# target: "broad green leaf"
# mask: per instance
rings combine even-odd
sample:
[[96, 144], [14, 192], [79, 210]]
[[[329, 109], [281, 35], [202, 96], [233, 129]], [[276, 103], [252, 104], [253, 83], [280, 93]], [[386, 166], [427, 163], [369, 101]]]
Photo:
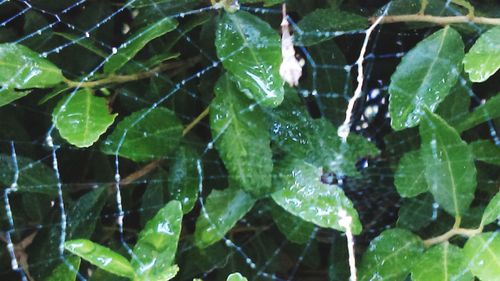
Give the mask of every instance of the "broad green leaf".
[[122, 44], [112, 56], [108, 60], [104, 65], [104, 73], [112, 73], [118, 70], [130, 60], [148, 43], [154, 39], [159, 37], [175, 29], [178, 25], [177, 21], [171, 18], [166, 17], [150, 25], [136, 31], [134, 34], [130, 35], [129, 40]]
[[79, 269], [81, 260], [80, 257], [76, 256], [71, 256], [67, 258], [67, 262], [74, 268], [70, 268], [68, 264], [64, 263], [64, 262], [59, 264], [52, 272], [50, 276], [47, 278], [43, 280], [48, 281], [72, 281], [76, 280], [76, 276]]
[[197, 167], [197, 160], [199, 157], [195, 150], [187, 146], [181, 146], [177, 152], [175, 157], [171, 164], [168, 179], [168, 189], [173, 199], [181, 202], [183, 211], [184, 214], [188, 213], [194, 208], [198, 195], [198, 187], [199, 183]]
[[158, 107], [153, 109], [146, 109], [135, 112], [121, 121], [103, 144], [102, 150], [108, 154], [117, 154], [123, 157], [136, 161], [145, 161], [160, 158], [168, 155], [176, 149], [182, 136], [182, 125], [173, 112], [168, 109], [162, 107]]
[[299, 45], [310, 46], [332, 38], [352, 32], [363, 30], [368, 27], [368, 21], [366, 18], [353, 13], [341, 11], [336, 8], [329, 9], [317, 9], [307, 15], [297, 24], [297, 28], [295, 32], [295, 43]]
[[109, 111], [106, 98], [94, 96], [90, 90], [86, 89], [82, 89], [64, 99], [61, 100], [52, 113], [52, 119], [61, 136], [70, 143], [78, 147], [88, 147], [95, 143], [114, 121], [117, 114], [111, 114]]
[[359, 234], [362, 229], [357, 213], [353, 206], [352, 202], [348, 199], [341, 188], [336, 185], [330, 185], [322, 183], [321, 179], [323, 174], [322, 167], [307, 162], [303, 159], [299, 158], [288, 160], [282, 160], [282, 166], [277, 168], [277, 179], [274, 185], [280, 189], [271, 195], [274, 201], [290, 213], [301, 218], [306, 221], [311, 222], [321, 227], [332, 228], [345, 232], [345, 228], [339, 224], [340, 217], [340, 213], [344, 212], [352, 218], [351, 230], [355, 234]]
[[483, 104], [475, 108], [473, 112], [469, 114], [459, 118], [450, 124], [454, 127], [460, 132], [470, 129], [484, 122], [500, 117], [500, 110], [497, 109], [500, 108], [500, 94], [496, 95], [488, 100]]
[[481, 222], [482, 225], [486, 225], [494, 222], [495, 221], [500, 219], [500, 192], [497, 192], [495, 196], [491, 199], [486, 208], [484, 211], [483, 216]]
[[461, 71], [461, 64], [464, 54], [464, 46], [460, 35], [453, 28], [445, 27], [420, 42], [404, 56], [391, 78], [389, 89], [390, 96], [389, 101], [389, 109], [391, 117], [391, 126], [396, 130], [401, 130], [405, 128], [414, 127], [419, 123], [425, 107], [429, 108], [433, 112], [438, 105], [448, 94], [457, 81]]
[[235, 188], [229, 188], [222, 190], [213, 190], [207, 198], [198, 218], [196, 222], [195, 239], [195, 243], [198, 247], [203, 248], [209, 246], [222, 239], [227, 232], [251, 209], [255, 202], [255, 199], [254, 199], [243, 191]]
[[465, 70], [469, 75], [470, 80], [473, 82], [481, 82], [485, 81], [497, 71], [500, 69], [500, 27], [497, 26], [492, 28], [486, 32], [482, 34], [466, 55], [463, 61]]
[[150, 178], [145, 191], [142, 197], [141, 204], [141, 211], [140, 216], [142, 225], [145, 225], [149, 220], [155, 216], [159, 209], [163, 207], [167, 201], [167, 195], [165, 191], [167, 188], [167, 184], [166, 179], [168, 178], [168, 174], [164, 169], [159, 168]]
[[279, 73], [279, 68], [282, 61], [280, 39], [277, 33], [268, 23], [263, 21], [256, 16], [244, 11], [239, 11], [235, 13], [224, 13], [220, 19], [217, 26], [215, 43], [218, 56], [226, 70], [232, 74], [232, 78], [237, 84], [239, 89], [250, 98], [265, 106], [274, 107], [278, 106], [283, 100], [284, 96], [284, 83]]
[[27, 90], [21, 91], [17, 91], [14, 89], [1, 89], [0, 87], [0, 107], [1, 107], [21, 98], [28, 95], [31, 91]]
[[476, 169], [474, 162], [472, 151], [468, 145], [462, 140], [456, 130], [449, 126], [443, 119], [431, 112], [425, 109], [426, 112], [422, 119], [420, 127], [420, 132], [422, 144], [421, 151], [421, 158], [425, 166], [425, 177], [430, 191], [433, 195], [437, 203], [452, 215], [459, 216], [467, 210], [474, 197], [474, 193], [476, 188]]
[[2, 89], [20, 89], [41, 88], [50, 87], [62, 82], [64, 78], [60, 69], [49, 61], [41, 57], [41, 55], [22, 45], [11, 43], [0, 44], [0, 85], [2, 85]]
[[399, 210], [397, 224], [396, 222], [397, 227], [404, 228], [413, 231], [417, 231], [424, 227], [428, 225], [432, 222], [434, 210], [433, 205], [434, 201], [431, 194], [426, 193], [419, 196], [411, 198], [404, 199]]
[[42, 193], [53, 196], [57, 194], [57, 186], [56, 188], [57, 180], [54, 171], [42, 162], [38, 161], [18, 155], [16, 155], [17, 167], [16, 166], [11, 155], [0, 154], [0, 184], [4, 186], [11, 186], [15, 180], [16, 169], [19, 173], [17, 183], [17, 188], [19, 192], [27, 192]]
[[271, 211], [272, 217], [277, 226], [281, 233], [285, 235], [287, 239], [295, 243], [302, 244], [306, 244], [311, 240], [311, 236], [314, 230], [314, 226], [312, 223], [305, 221], [298, 217], [287, 212], [282, 208], [273, 203], [271, 206]]
[[440, 281], [445, 280], [468, 281], [472, 280], [473, 277], [470, 271], [466, 270], [467, 266], [467, 261], [464, 256], [462, 249], [454, 245], [445, 242], [432, 247], [422, 255], [411, 269], [412, 281]]
[[105, 247], [86, 239], [78, 239], [67, 241], [64, 244], [66, 250], [84, 259], [90, 263], [113, 274], [124, 277], [133, 278], [134, 276], [134, 271], [131, 265], [126, 258], [106, 247]]
[[[99, 220], [100, 216], [99, 216], [105, 204], [108, 197], [108, 189], [105, 187], [98, 187], [80, 197], [78, 201], [67, 209], [67, 220], [68, 226], [66, 232], [67, 234], [66, 238], [68, 239], [87, 238], [91, 236], [95, 229], [95, 225]], [[54, 230], [59, 233], [61, 230]]]
[[464, 247], [464, 253], [468, 262], [468, 267], [473, 274], [483, 281], [496, 281], [500, 275], [500, 232], [496, 231], [497, 232], [489, 232], [476, 235], [468, 239]]
[[466, 115], [469, 111], [471, 100], [470, 92], [472, 87], [470, 82], [462, 83], [462, 81], [468, 81], [462, 77], [451, 90], [449, 95], [441, 102], [435, 112], [451, 125], [453, 122], [462, 116]]
[[500, 166], [500, 147], [496, 145], [492, 142], [488, 140], [479, 140], [471, 143], [469, 145], [473, 151], [474, 157], [476, 160], [491, 164]]
[[414, 234], [406, 230], [397, 228], [384, 231], [377, 237], [371, 241], [367, 250], [364, 254], [362, 260], [359, 270], [360, 281], [373, 280], [386, 280], [401, 281], [405, 280], [415, 262], [419, 259], [424, 249], [422, 240]]
[[227, 278], [226, 281], [247, 281], [248, 279], [244, 277], [244, 276], [239, 273], [234, 273], [230, 274]]
[[270, 193], [271, 183], [271, 175], [273, 167], [272, 152], [270, 146], [270, 137], [266, 120], [262, 112], [258, 107], [253, 108], [250, 101], [239, 91], [234, 83], [229, 79], [227, 75], [223, 75], [217, 83], [215, 87], [215, 97], [210, 106], [210, 125], [213, 137], [216, 141], [216, 146], [223, 161], [229, 173], [229, 177], [232, 179], [247, 192], [257, 196], [262, 196]]
[[425, 177], [425, 165], [420, 156], [420, 150], [415, 150], [404, 154], [400, 161], [397, 169], [394, 176], [394, 183], [399, 194], [403, 197], [414, 197], [424, 192], [428, 191], [428, 186]]
[[173, 278], [177, 272], [178, 268], [176, 269], [170, 268], [175, 258], [177, 247], [182, 225], [182, 218], [183, 216], [181, 203], [176, 200], [171, 201], [156, 214], [154, 218], [150, 220], [139, 234], [138, 241], [133, 250], [135, 257], [131, 263], [140, 281], [141, 280], [169, 280], [167, 277]]

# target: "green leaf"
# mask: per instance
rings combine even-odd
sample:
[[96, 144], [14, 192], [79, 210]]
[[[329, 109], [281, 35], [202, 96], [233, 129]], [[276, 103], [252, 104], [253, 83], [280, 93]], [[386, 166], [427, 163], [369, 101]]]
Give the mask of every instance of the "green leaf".
[[473, 274], [483, 281], [491, 281], [498, 280], [498, 276], [500, 276], [500, 232], [496, 231], [497, 232], [488, 232], [473, 236], [467, 242], [464, 247], [464, 253], [468, 261], [468, 267]]
[[473, 151], [474, 157], [476, 160], [495, 165], [500, 166], [500, 147], [488, 140], [479, 140], [471, 143], [469, 145]]
[[262, 2], [263, 3], [265, 7], [271, 6], [282, 3], [286, 0], [241, 0], [240, 3], [246, 3], [244, 4], [250, 3], [248, 4], [258, 3]]
[[114, 121], [117, 114], [111, 114], [108, 108], [106, 99], [101, 97], [94, 96], [90, 90], [86, 89], [82, 89], [64, 99], [61, 100], [52, 113], [52, 120], [62, 137], [70, 143], [78, 147], [88, 147], [95, 143]]
[[438, 105], [448, 94], [457, 81], [461, 71], [461, 64], [464, 54], [464, 46], [461, 38], [458, 32], [449, 27], [445, 27], [420, 42], [404, 56], [391, 78], [389, 89], [390, 96], [389, 107], [391, 118], [391, 126], [396, 130], [401, 130], [407, 128], [416, 126], [420, 121], [421, 117], [424, 113], [424, 108], [427, 107], [433, 112]]
[[438, 281], [445, 280], [468, 281], [472, 280], [473, 277], [470, 271], [466, 270], [467, 266], [467, 261], [464, 256], [462, 249], [447, 242], [445, 242], [432, 247], [423, 254], [412, 268], [411, 271], [412, 281]]
[[417, 236], [407, 230], [395, 228], [384, 231], [377, 237], [371, 241], [367, 250], [363, 256], [359, 271], [360, 281], [371, 280], [398, 280], [403, 281], [409, 273], [411, 268], [420, 257], [424, 249], [422, 240]]
[[460, 132], [470, 129], [484, 122], [500, 117], [500, 110], [497, 109], [500, 108], [500, 94], [498, 94], [491, 98], [484, 103], [479, 106], [475, 108], [473, 112], [467, 115], [461, 117], [455, 120], [450, 124], [454, 127]]
[[174, 160], [171, 164], [168, 179], [168, 189], [173, 199], [181, 202], [183, 211], [184, 214], [188, 213], [194, 208], [198, 195], [198, 185], [199, 183], [197, 167], [197, 160], [199, 157], [195, 150], [187, 146], [181, 146], [177, 152]]
[[142, 210], [140, 214], [141, 220], [143, 227], [149, 220], [155, 216], [159, 209], [163, 207], [167, 201], [167, 197], [165, 193], [166, 187], [166, 179], [168, 176], [167, 172], [160, 167], [150, 178], [145, 191], [142, 197], [141, 204], [141, 208]]
[[177, 247], [182, 225], [182, 218], [183, 216], [181, 203], [176, 200], [171, 201], [156, 214], [154, 218], [149, 221], [139, 235], [138, 241], [133, 250], [136, 258], [132, 260], [132, 266], [138, 276], [139, 280], [169, 280], [167, 277], [173, 278], [177, 272], [178, 268], [176, 269], [168, 267], [173, 263], [177, 251]]
[[54, 32], [54, 34], [59, 36], [68, 40], [68, 42], [75, 43], [79, 45], [97, 55], [102, 58], [104, 58], [108, 57], [108, 54], [101, 48], [95, 45], [93, 41], [89, 38], [80, 38], [83, 36], [69, 33], [59, 32]]
[[134, 271], [131, 265], [126, 258], [106, 247], [105, 247], [86, 239], [78, 239], [74, 240], [71, 240], [64, 243], [66, 250], [84, 259], [94, 265], [113, 274], [124, 277], [133, 278], [134, 276]]
[[222, 190], [213, 190], [207, 198], [205, 203], [196, 222], [195, 239], [195, 243], [198, 247], [203, 248], [209, 246], [222, 239], [227, 232], [251, 209], [255, 202], [255, 199], [254, 199], [243, 191], [235, 188], [229, 188]]
[[76, 280], [76, 276], [79, 269], [81, 260], [80, 257], [76, 256], [71, 256], [67, 258], [67, 262], [74, 268], [70, 268], [67, 263], [61, 263], [53, 270], [51, 274], [48, 278], [44, 279], [46, 281], [72, 281]]
[[230, 178], [235, 180], [240, 187], [255, 196], [262, 196], [268, 194], [271, 188], [271, 176], [273, 167], [272, 154], [270, 146], [270, 136], [268, 130], [268, 125], [262, 111], [258, 108], [253, 108], [250, 101], [239, 91], [235, 85], [228, 77], [228, 75], [225, 75], [220, 78], [215, 87], [215, 92], [216, 96], [210, 106], [210, 125], [213, 137], [216, 141], [216, 146], [223, 161], [229, 173]]
[[130, 35], [130, 39], [121, 45], [116, 52], [108, 60], [104, 65], [104, 73], [112, 73], [118, 70], [130, 60], [148, 43], [154, 39], [159, 37], [177, 28], [178, 22], [171, 18], [165, 17], [164, 18], [150, 25], [137, 30], [134, 34]]
[[437, 203], [449, 213], [456, 216], [462, 215], [468, 208], [474, 197], [474, 193], [476, 188], [476, 170], [471, 149], [460, 137], [456, 130], [451, 127], [440, 117], [425, 109], [426, 113], [422, 119], [420, 129], [420, 133], [422, 142], [421, 153], [422, 160], [425, 164], [425, 175], [430, 191], [433, 195]]
[[239, 273], [234, 273], [230, 274], [227, 278], [226, 281], [247, 281], [248, 279], [243, 276]]
[[272, 217], [277, 226], [281, 233], [285, 235], [288, 240], [300, 244], [304, 244], [308, 243], [311, 239], [312, 234], [314, 230], [314, 225], [309, 222], [304, 221], [300, 218], [289, 213], [279, 206], [272, 204], [271, 207], [271, 211]]
[[250, 98], [265, 106], [274, 107], [278, 106], [283, 100], [284, 96], [284, 83], [279, 74], [279, 68], [282, 60], [280, 39], [277, 33], [268, 23], [263, 21], [256, 16], [244, 11], [239, 11], [235, 13], [224, 13], [220, 19], [217, 26], [215, 43], [218, 56], [226, 70], [233, 75], [232, 78], [237, 84], [239, 89]]
[[407, 199], [404, 199], [399, 210], [397, 223], [397, 227], [404, 228], [413, 231], [417, 231], [424, 227], [428, 225], [432, 222], [434, 210], [433, 205], [434, 202], [431, 194], [426, 193], [419, 196]]
[[411, 151], [404, 154], [400, 161], [397, 169], [394, 176], [394, 183], [399, 194], [403, 197], [414, 197], [420, 194], [425, 192], [429, 190], [425, 177], [425, 166], [420, 156], [420, 150], [414, 150], [416, 151]]
[[18, 155], [16, 155], [17, 163], [17, 170], [11, 155], [0, 154], [0, 184], [7, 186], [11, 186], [15, 180], [16, 169], [19, 173], [17, 183], [17, 188], [19, 192], [27, 192], [42, 193], [53, 196], [57, 194], [57, 187], [56, 189], [57, 179], [53, 170], [42, 162], [38, 161]]
[[1, 107], [21, 98], [28, 95], [31, 91], [27, 90], [23, 91], [17, 91], [14, 89], [0, 89], [0, 107]]
[[462, 83], [462, 81], [468, 81], [462, 77], [451, 90], [449, 95], [441, 102], [435, 112], [451, 125], [454, 121], [461, 117], [465, 115], [469, 112], [471, 97], [469, 93], [471, 90], [471, 83]]
[[110, 154], [117, 154], [123, 157], [136, 161], [145, 161], [164, 157], [168, 155], [176, 149], [182, 136], [182, 125], [173, 112], [166, 108], [158, 107], [153, 109], [146, 109], [135, 112], [121, 121], [104, 143], [102, 148], [105, 153]]
[[321, 179], [323, 172], [321, 166], [316, 166], [300, 158], [287, 160], [282, 160], [282, 166], [277, 168], [277, 180], [274, 184], [279, 190], [272, 194], [273, 200], [287, 211], [292, 214], [301, 218], [306, 221], [311, 222], [321, 227], [332, 228], [345, 232], [345, 228], [338, 223], [340, 219], [339, 214], [343, 209], [352, 219], [351, 229], [354, 234], [360, 234], [362, 227], [358, 215], [351, 202], [345, 195], [342, 189], [335, 185], [322, 184]]
[[326, 40], [348, 33], [366, 29], [368, 25], [368, 19], [353, 13], [341, 11], [336, 8], [329, 9], [317, 9], [304, 17], [297, 25], [298, 28], [295, 34], [295, 43], [299, 45], [306, 46], [314, 45]]
[[494, 222], [495, 221], [500, 219], [500, 192], [497, 192], [495, 196], [491, 199], [486, 208], [483, 214], [481, 222], [482, 225], [486, 225]]
[[463, 61], [465, 70], [469, 75], [470, 80], [473, 82], [481, 82], [485, 81], [497, 71], [500, 69], [500, 27], [497, 26], [488, 30], [487, 32], [483, 33], [465, 56]]

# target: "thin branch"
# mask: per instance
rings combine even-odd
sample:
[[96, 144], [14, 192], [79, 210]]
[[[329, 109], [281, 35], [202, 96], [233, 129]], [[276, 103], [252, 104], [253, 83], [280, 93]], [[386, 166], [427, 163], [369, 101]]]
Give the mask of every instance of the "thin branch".
[[[500, 18], [493, 18], [470, 16], [436, 16], [430, 15], [412, 14], [404, 15], [386, 16], [381, 20], [381, 24], [387, 23], [408, 22], [426, 22], [433, 23], [441, 25], [456, 24], [461, 23], [471, 23], [489, 25], [500, 25]], [[378, 17], [372, 17], [369, 19], [372, 23], [377, 21]]]
[[183, 137], [184, 136], [188, 133], [204, 118], [208, 115], [209, 111], [209, 107], [207, 107], [204, 111], [197, 116], [194, 120], [185, 127], [182, 133]]
[[454, 236], [459, 235], [465, 236], [467, 237], [471, 237], [478, 234], [482, 232], [482, 227], [478, 227], [480, 228], [475, 229], [453, 228], [447, 232], [439, 236], [428, 239], [424, 241], [424, 245], [427, 247], [447, 241]]

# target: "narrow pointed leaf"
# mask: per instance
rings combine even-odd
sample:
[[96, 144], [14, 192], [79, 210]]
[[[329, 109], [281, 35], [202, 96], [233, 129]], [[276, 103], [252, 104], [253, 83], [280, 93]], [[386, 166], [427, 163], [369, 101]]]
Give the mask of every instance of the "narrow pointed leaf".
[[392, 76], [389, 88], [390, 98], [389, 105], [389, 109], [391, 117], [391, 126], [396, 130], [401, 130], [407, 128], [416, 126], [420, 121], [421, 117], [424, 113], [424, 107], [430, 108], [433, 112], [439, 104], [448, 94], [457, 81], [461, 71], [461, 64], [464, 54], [464, 46], [459, 33], [450, 27], [445, 27], [423, 40], [405, 55]]
[[215, 42], [218, 56], [226, 70], [233, 75], [232, 78], [237, 84], [239, 89], [250, 98], [266, 106], [275, 107], [279, 105], [283, 100], [284, 96], [284, 83], [279, 74], [279, 68], [282, 60], [280, 40], [276, 31], [267, 23], [263, 21], [256, 16], [244, 11], [239, 11], [235, 13], [224, 13], [218, 23]]
[[21, 91], [17, 91], [14, 89], [0, 89], [0, 107], [8, 104], [23, 97], [28, 95], [31, 91], [27, 90]]
[[481, 223], [485, 225], [492, 223], [495, 221], [500, 219], [500, 192], [496, 192], [498, 193], [491, 199], [486, 208], [484, 211]]
[[473, 278], [472, 273], [467, 269], [467, 259], [466, 259], [462, 249], [454, 245], [444, 242], [433, 247], [426, 251], [418, 260], [411, 270], [412, 281], [442, 281], [446, 280], [469, 281]]
[[470, 129], [480, 124], [493, 119], [500, 117], [500, 110], [497, 109], [500, 108], [500, 94], [497, 95], [489, 99], [484, 103], [474, 109], [474, 111], [453, 121], [451, 124], [454, 127], [460, 132]]
[[394, 183], [399, 194], [403, 197], [414, 197], [428, 190], [428, 186], [425, 177], [425, 165], [421, 159], [419, 150], [415, 150], [404, 154], [399, 163], [394, 177]]
[[483, 281], [492, 281], [497, 280], [500, 275], [500, 232], [496, 231], [497, 232], [488, 232], [473, 236], [467, 242], [464, 247], [464, 253], [468, 261], [468, 267], [474, 275]]
[[500, 27], [497, 26], [482, 34], [465, 56], [463, 61], [465, 70], [469, 75], [470, 80], [473, 82], [481, 82], [485, 81], [497, 71], [500, 67]]
[[146, 109], [135, 112], [121, 121], [103, 144], [102, 150], [108, 154], [117, 154], [123, 157], [136, 161], [145, 161], [165, 157], [176, 149], [182, 136], [182, 125], [173, 112], [165, 108], [158, 107], [153, 109]]
[[287, 211], [292, 214], [301, 218], [306, 221], [311, 222], [321, 227], [332, 228], [345, 232], [345, 228], [339, 224], [340, 217], [339, 215], [342, 211], [352, 218], [351, 230], [355, 234], [360, 234], [362, 227], [358, 215], [351, 202], [346, 196], [341, 188], [336, 185], [323, 184], [321, 180], [322, 174], [322, 168], [304, 161], [304, 159], [296, 158], [298, 159], [283, 160], [283, 166], [277, 169], [277, 175], [278, 179], [274, 185], [281, 190], [272, 194], [273, 200]]
[[139, 234], [138, 240], [133, 250], [136, 259], [132, 259], [132, 266], [140, 280], [168, 280], [167, 277], [173, 277], [177, 272], [178, 268], [175, 270], [169, 267], [173, 264], [177, 250], [178, 242], [181, 230], [183, 213], [181, 203], [175, 200], [170, 202], [157, 213], [154, 218], [150, 220]]
[[173, 18], [164, 17], [164, 18], [135, 32], [126, 43], [122, 44], [112, 56], [108, 60], [104, 65], [104, 73], [111, 73], [117, 71], [136, 55], [146, 44], [152, 40], [165, 34], [166, 33], [175, 29], [178, 23]]
[[420, 128], [420, 133], [422, 142], [421, 153], [421, 158], [425, 164], [425, 175], [430, 191], [433, 195], [437, 203], [449, 213], [456, 216], [462, 215], [468, 208], [474, 197], [474, 193], [476, 188], [476, 169], [474, 163], [472, 151], [468, 145], [462, 140], [456, 130], [449, 126], [443, 119], [427, 110], [426, 115], [423, 117]]
[[401, 281], [405, 280], [415, 262], [419, 259], [424, 249], [422, 240], [417, 236], [407, 230], [395, 228], [387, 230], [383, 232], [377, 237], [371, 241], [367, 250], [363, 256], [359, 271], [360, 281], [375, 280], [388, 280]]
[[69, 256], [71, 257], [67, 258], [67, 262], [73, 267], [71, 268], [68, 264], [64, 263], [60, 263], [52, 272], [50, 276], [45, 279], [45, 281], [72, 281], [76, 280], [76, 277], [80, 266], [81, 258], [77, 256]]
[[181, 146], [177, 152], [174, 160], [171, 165], [168, 180], [168, 189], [173, 199], [181, 202], [184, 214], [188, 213], [194, 208], [198, 195], [198, 188], [199, 182], [197, 168], [197, 159], [199, 159], [199, 155], [191, 148], [187, 146]]
[[270, 192], [271, 184], [271, 175], [273, 167], [272, 154], [270, 146], [270, 136], [268, 130], [268, 126], [263, 114], [259, 108], [253, 108], [250, 101], [240, 92], [232, 81], [225, 75], [218, 82], [215, 87], [216, 98], [212, 102], [210, 106], [210, 123], [213, 137], [216, 141], [216, 146], [223, 161], [229, 173], [230, 178], [235, 180], [245, 191], [257, 196], [265, 195]]
[[469, 144], [473, 152], [474, 156], [476, 160], [495, 165], [500, 166], [500, 146], [495, 145], [494, 143], [488, 140], [479, 140]]
[[55, 125], [62, 137], [72, 144], [78, 147], [88, 147], [95, 143], [114, 121], [117, 114], [111, 114], [108, 109], [107, 102], [105, 98], [94, 96], [89, 89], [82, 89], [62, 100], [54, 110], [52, 114], [52, 118]]
[[198, 247], [203, 248], [209, 246], [222, 239], [227, 232], [251, 209], [255, 202], [255, 199], [254, 199], [243, 191], [233, 188], [228, 188], [224, 190], [213, 190], [207, 198], [205, 203], [196, 222], [195, 239], [195, 243]]
[[126, 258], [106, 247], [100, 245], [89, 240], [83, 239], [65, 241], [65, 249], [70, 252], [84, 259], [94, 265], [102, 269], [119, 276], [131, 278], [134, 276], [134, 270]]
[[244, 277], [244, 276], [239, 273], [234, 273], [230, 274], [227, 278], [226, 281], [247, 281], [248, 279]]

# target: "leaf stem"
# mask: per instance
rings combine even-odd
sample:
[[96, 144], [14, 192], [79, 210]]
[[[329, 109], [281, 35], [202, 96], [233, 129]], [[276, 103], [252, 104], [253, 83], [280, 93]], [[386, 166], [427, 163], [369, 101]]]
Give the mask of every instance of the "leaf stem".
[[204, 111], [197, 116], [194, 120], [185, 127], [182, 133], [183, 137], [184, 136], [192, 130], [202, 119], [208, 115], [209, 111], [209, 107], [207, 107]]
[[[500, 18], [477, 17], [475, 16], [439, 16], [416, 14], [407, 14], [409, 15], [404, 15], [386, 16], [381, 20], [381, 24], [385, 23], [408, 22], [427, 22], [442, 25], [454, 24], [461, 23], [472, 23], [490, 25], [500, 25]], [[373, 23], [379, 18], [377, 17], [372, 17], [368, 19]]]
[[456, 216], [455, 221], [453, 228], [441, 235], [424, 240], [424, 245], [427, 247], [447, 241], [451, 238], [456, 235], [460, 235], [468, 237], [471, 237], [475, 235], [479, 234], [483, 231], [483, 227], [482, 223], [477, 229], [472, 229], [460, 228], [461, 217], [457, 217]]

